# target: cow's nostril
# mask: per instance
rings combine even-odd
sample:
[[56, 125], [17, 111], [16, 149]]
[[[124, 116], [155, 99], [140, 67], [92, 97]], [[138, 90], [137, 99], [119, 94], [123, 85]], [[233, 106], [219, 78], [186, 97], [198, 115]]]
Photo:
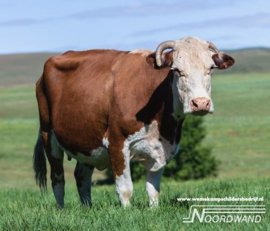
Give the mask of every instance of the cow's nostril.
[[192, 111], [209, 111], [211, 103], [211, 100], [204, 97], [198, 97], [193, 99], [192, 99], [190, 103], [190, 104]]
[[194, 101], [196, 100], [192, 100], [192, 102], [193, 106], [197, 108], [198, 106], [198, 104]]

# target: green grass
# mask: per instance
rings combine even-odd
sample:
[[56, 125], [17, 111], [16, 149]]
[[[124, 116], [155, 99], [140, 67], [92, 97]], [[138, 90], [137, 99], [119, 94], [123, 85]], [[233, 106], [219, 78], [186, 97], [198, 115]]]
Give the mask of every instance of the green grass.
[[[264, 197], [264, 202], [245, 202], [244, 205], [266, 205], [269, 211], [270, 205], [269, 190], [270, 180], [265, 178], [254, 180], [247, 179], [237, 180], [212, 180], [192, 181], [184, 183], [176, 182], [164, 182], [162, 186], [162, 192], [160, 196], [160, 205], [158, 209], [151, 209], [147, 207], [148, 202], [143, 182], [135, 184], [134, 193], [132, 200], [133, 205], [129, 208], [124, 208], [120, 207], [115, 191], [114, 186], [93, 186], [92, 192], [93, 205], [92, 209], [85, 208], [80, 206], [77, 193], [75, 187], [69, 187], [66, 191], [66, 206], [64, 210], [58, 210], [55, 205], [55, 201], [51, 192], [42, 197], [37, 190], [9, 190], [0, 192], [0, 229], [3, 230], [146, 230], [153, 230], [157, 231], [162, 230], [248, 230], [270, 230], [270, 218], [267, 212], [263, 217], [261, 223], [201, 223], [197, 220], [193, 223], [187, 224], [183, 223], [183, 218], [188, 216], [190, 206], [198, 202], [180, 203], [176, 199], [180, 197], [191, 197], [195, 198], [208, 197], [216, 198], [227, 197]], [[220, 202], [219, 204], [233, 205], [242, 204], [235, 202]], [[218, 204], [213, 202], [201, 202], [198, 204]]]
[[205, 117], [205, 122], [208, 132], [206, 143], [213, 146], [213, 153], [221, 162], [221, 167], [219, 173], [221, 177], [241, 177], [250, 176], [254, 177], [263, 176], [269, 176], [270, 170], [269, 142], [270, 138], [270, 108], [265, 100], [270, 98], [270, 74], [249, 74], [243, 75], [239, 75], [217, 76], [213, 76], [212, 85], [213, 92], [212, 92], [215, 108], [215, 113]]

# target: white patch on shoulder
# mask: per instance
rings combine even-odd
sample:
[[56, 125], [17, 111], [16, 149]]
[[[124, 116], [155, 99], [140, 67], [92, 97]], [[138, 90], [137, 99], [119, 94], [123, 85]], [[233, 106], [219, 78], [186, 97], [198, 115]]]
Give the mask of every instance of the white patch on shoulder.
[[75, 159], [79, 162], [90, 165], [94, 166], [96, 168], [101, 171], [102, 170], [106, 169], [110, 164], [109, 156], [107, 146], [108, 148], [109, 143], [107, 138], [103, 138], [103, 147], [99, 147], [96, 149], [92, 150], [91, 155], [89, 156], [85, 156], [87, 155], [78, 152], [74, 153], [60, 146], [59, 142], [56, 139], [55, 135], [53, 136], [55, 140], [64, 152], [69, 156]]
[[173, 157], [176, 153], [178, 144], [171, 145], [170, 142], [161, 136], [158, 129], [158, 125], [157, 121], [153, 121], [150, 125], [146, 125], [140, 129], [141, 130], [132, 135], [128, 136], [124, 143], [124, 147], [123, 152], [125, 156], [130, 154], [130, 160], [136, 160], [140, 162], [144, 165], [147, 170], [152, 171], [158, 171], [168, 163]]
[[140, 49], [139, 50], [135, 50], [128, 52], [131, 54], [141, 54], [143, 56], [147, 56], [152, 53], [154, 52], [150, 50], [146, 50]]

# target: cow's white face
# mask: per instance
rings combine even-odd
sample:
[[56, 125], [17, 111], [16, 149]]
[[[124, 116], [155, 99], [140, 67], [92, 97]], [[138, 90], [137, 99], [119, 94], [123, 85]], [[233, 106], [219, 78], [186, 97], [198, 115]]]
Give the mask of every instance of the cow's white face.
[[[234, 61], [233, 58], [226, 54], [218, 51], [216, 47], [212, 43], [193, 37], [188, 37], [183, 39], [175, 41], [169, 41], [170, 45], [164, 49], [171, 48], [173, 49], [172, 58], [171, 62], [167, 60], [165, 62], [169, 63], [174, 74], [172, 87], [173, 91], [174, 105], [174, 116], [180, 117], [183, 114], [191, 113], [195, 115], [204, 115], [208, 113], [212, 113], [214, 110], [214, 106], [211, 97], [211, 75], [214, 68], [225, 69], [233, 65]], [[164, 62], [165, 56], [161, 60]], [[174, 47], [171, 47], [172, 43]]]
[[173, 63], [171, 67], [174, 71], [173, 87], [174, 103], [175, 111], [179, 108], [179, 104], [181, 104], [183, 109], [183, 113], [185, 114], [194, 112], [195, 113], [205, 114], [207, 112], [213, 112], [214, 110], [213, 103], [211, 97], [211, 76], [213, 69], [215, 66], [214, 60], [212, 58], [213, 52], [209, 48], [209, 44], [193, 38], [187, 41], [185, 40], [176, 41], [174, 46], [178, 48], [173, 52]]

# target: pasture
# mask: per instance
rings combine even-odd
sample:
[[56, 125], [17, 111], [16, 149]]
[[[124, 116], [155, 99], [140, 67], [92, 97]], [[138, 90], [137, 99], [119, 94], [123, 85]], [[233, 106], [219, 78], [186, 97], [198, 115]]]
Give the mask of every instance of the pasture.
[[[265, 230], [270, 229], [270, 220], [269, 215], [270, 205], [269, 201], [270, 165], [269, 145], [270, 135], [270, 110], [267, 101], [270, 97], [270, 73], [252, 73], [248, 74], [234, 73], [224, 75], [217, 72], [213, 75], [212, 84], [212, 95], [215, 106], [215, 113], [205, 117], [205, 125], [207, 129], [207, 136], [204, 143], [213, 146], [213, 153], [220, 162], [218, 178], [186, 182], [163, 182], [161, 187], [160, 208], [156, 210], [150, 210], [147, 206], [147, 197], [144, 187], [144, 182], [135, 183], [134, 196], [132, 200], [133, 207], [124, 209], [119, 206], [118, 200], [113, 186], [100, 186], [94, 185], [92, 190], [93, 206], [92, 210], [80, 207], [73, 177], [74, 161], [68, 162], [65, 158], [66, 189], [66, 210], [57, 210], [49, 182], [48, 193], [41, 197], [40, 193], [34, 182], [32, 167], [32, 154], [38, 131], [38, 120], [37, 105], [35, 97], [34, 79], [38, 78], [40, 74], [33, 77], [33, 73], [41, 73], [43, 58], [37, 59], [40, 70], [34, 68], [27, 79], [27, 72], [20, 75], [23, 65], [10, 74], [6, 71], [1, 73], [0, 82], [0, 230], [7, 230], [128, 230]], [[238, 223], [232, 224], [216, 223], [202, 224], [198, 222], [191, 224], [182, 224], [182, 218], [187, 216], [191, 203], [181, 203], [176, 201], [176, 197], [263, 197], [267, 213], [260, 224], [245, 224]], [[95, 181], [104, 177], [103, 173], [96, 171], [93, 177]], [[30, 62], [26, 54], [27, 61], [25, 65]]]
[[[56, 209], [53, 196], [50, 191], [42, 198], [39, 192], [33, 189], [23, 190], [5, 190], [0, 192], [0, 214], [1, 218], [0, 223], [1, 230], [139, 230], [153, 230], [158, 231], [169, 230], [203, 230], [207, 231], [214, 230], [260, 230], [264, 231], [270, 229], [270, 222], [269, 215], [263, 217], [262, 223], [200, 223], [198, 222], [187, 224], [182, 223], [183, 218], [188, 216], [189, 208], [193, 203], [180, 203], [175, 199], [179, 197], [225, 197], [229, 195], [237, 197], [246, 197], [257, 195], [264, 197], [266, 206], [269, 210], [270, 205], [269, 200], [269, 189], [270, 179], [222, 179], [193, 181], [181, 183], [177, 182], [164, 182], [162, 185], [162, 191], [160, 199], [160, 207], [157, 209], [151, 209], [147, 207], [148, 202], [144, 186], [142, 182], [135, 185], [134, 194], [132, 201], [133, 206], [129, 208], [121, 208], [113, 186], [93, 186], [93, 209], [88, 209], [80, 206], [78, 197], [75, 187], [67, 187], [66, 194], [66, 208], [63, 210]], [[204, 203], [200, 202], [200, 204], [211, 204], [209, 203]]]

